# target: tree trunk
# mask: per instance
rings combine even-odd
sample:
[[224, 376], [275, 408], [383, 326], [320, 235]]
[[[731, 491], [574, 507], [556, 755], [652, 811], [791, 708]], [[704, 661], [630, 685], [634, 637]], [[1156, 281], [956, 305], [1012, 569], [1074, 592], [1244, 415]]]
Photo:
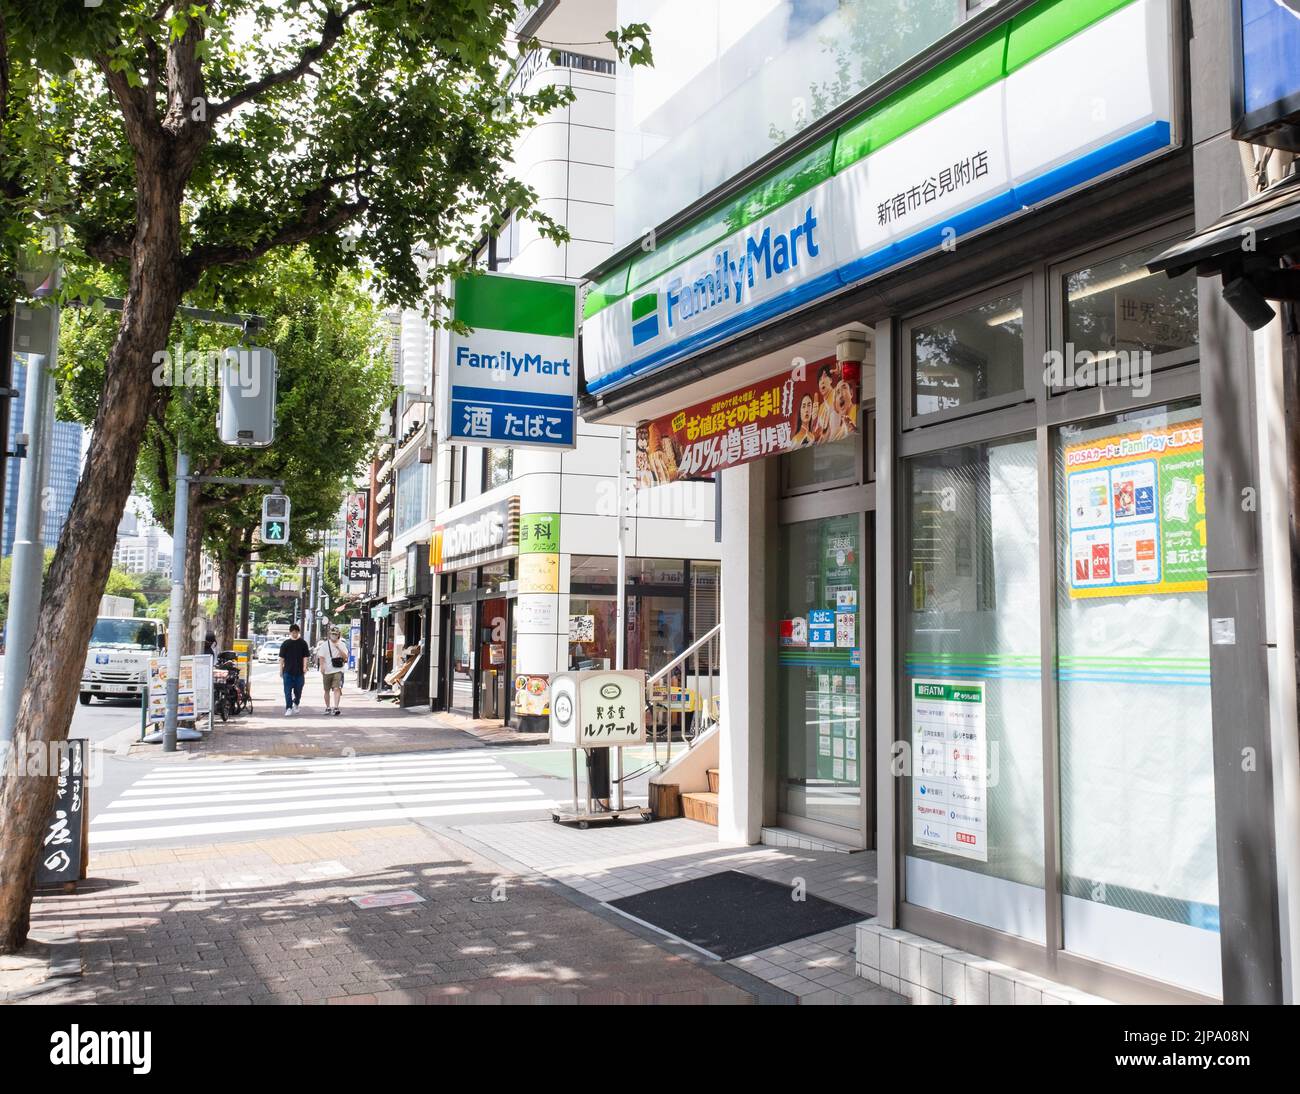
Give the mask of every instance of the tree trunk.
[[[119, 331], [107, 359], [104, 386], [84, 469], [44, 587], [13, 743], [17, 757], [39, 751], [49, 760], [54, 742], [66, 741], [79, 687], [79, 670], [109, 573], [117, 527], [130, 492], [151, 402], [166, 395], [151, 383], [154, 353], [164, 348], [183, 289], [180, 259], [180, 199], [183, 186], [166, 167], [159, 149], [157, 163], [137, 155], [137, 226], [132, 248], [130, 277]], [[22, 775], [10, 766], [0, 784], [0, 955], [19, 951], [27, 939], [35, 867], [56, 789], [55, 775]]]
[[222, 649], [233, 649], [233, 643], [237, 636], [237, 620], [240, 559], [232, 557], [223, 557], [219, 564], [219, 586], [218, 609], [220, 644]]
[[187, 646], [182, 648], [183, 653], [193, 654], [202, 652], [203, 642], [211, 626], [200, 610], [199, 586], [202, 574], [202, 550], [205, 531], [206, 508], [198, 503], [198, 497], [201, 492], [201, 484], [192, 484], [190, 490], [189, 509], [186, 542], [186, 564], [184, 576], [183, 617], [185, 624]]

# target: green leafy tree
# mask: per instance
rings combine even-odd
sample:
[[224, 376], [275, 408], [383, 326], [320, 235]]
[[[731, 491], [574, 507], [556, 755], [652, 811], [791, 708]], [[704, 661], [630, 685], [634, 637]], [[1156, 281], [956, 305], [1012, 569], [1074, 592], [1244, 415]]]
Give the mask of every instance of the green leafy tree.
[[[509, 85], [517, 0], [111, 0], [91, 9], [81, 0], [0, 0], [4, 36], [0, 80], [4, 88], [4, 184], [16, 195], [0, 202], [0, 235], [39, 234], [28, 223], [32, 210], [67, 228], [65, 293], [83, 295], [95, 265], [120, 278], [127, 291], [111, 345], [84, 470], [44, 591], [13, 744], [19, 752], [67, 737], [78, 682], [55, 669], [90, 637], [96, 603], [106, 584], [117, 525], [133, 482], [139, 445], [171, 393], [150, 379], [182, 300], [226, 308], [255, 261], [279, 248], [304, 245], [326, 280], [340, 269], [369, 269], [375, 291], [388, 303], [437, 303], [441, 284], [464, 269], [463, 256], [487, 213], [511, 209], [553, 239], [564, 233], [538, 210], [535, 192], [510, 171], [509, 156], [517, 137], [540, 116], [572, 99], [571, 89], [550, 85], [528, 94]], [[18, 950], [27, 937], [32, 881], [42, 828], [55, 792], [54, 779], [5, 778], [0, 791], [0, 954]], [[611, 31], [614, 44], [633, 61], [649, 59], [645, 27]], [[22, 102], [16, 107], [11, 90], [21, 78]]]

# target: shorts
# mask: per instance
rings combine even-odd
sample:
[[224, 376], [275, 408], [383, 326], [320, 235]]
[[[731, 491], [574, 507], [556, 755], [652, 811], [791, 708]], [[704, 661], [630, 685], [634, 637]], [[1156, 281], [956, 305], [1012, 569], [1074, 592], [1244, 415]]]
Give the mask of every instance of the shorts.
[[343, 671], [339, 670], [322, 674], [323, 687], [326, 692], [336, 688], [341, 689], [343, 682]]

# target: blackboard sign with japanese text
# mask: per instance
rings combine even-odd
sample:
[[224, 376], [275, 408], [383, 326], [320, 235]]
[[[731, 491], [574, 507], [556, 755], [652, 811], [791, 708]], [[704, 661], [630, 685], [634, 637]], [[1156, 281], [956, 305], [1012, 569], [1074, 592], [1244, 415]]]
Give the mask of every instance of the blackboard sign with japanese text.
[[44, 832], [35, 881], [38, 886], [55, 886], [75, 882], [85, 876], [87, 848], [85, 819], [87, 815], [87, 739], [77, 737], [58, 744], [57, 795]]

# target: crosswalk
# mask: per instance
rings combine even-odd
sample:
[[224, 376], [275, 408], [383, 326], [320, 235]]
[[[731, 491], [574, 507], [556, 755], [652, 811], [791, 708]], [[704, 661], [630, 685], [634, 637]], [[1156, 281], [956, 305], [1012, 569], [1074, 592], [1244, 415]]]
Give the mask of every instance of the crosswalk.
[[145, 775], [91, 820], [90, 843], [97, 847], [312, 828], [398, 820], [551, 809], [557, 804], [524, 778], [510, 771], [490, 755], [463, 752], [448, 754], [391, 755], [293, 761], [253, 760], [192, 768], [160, 767]]

